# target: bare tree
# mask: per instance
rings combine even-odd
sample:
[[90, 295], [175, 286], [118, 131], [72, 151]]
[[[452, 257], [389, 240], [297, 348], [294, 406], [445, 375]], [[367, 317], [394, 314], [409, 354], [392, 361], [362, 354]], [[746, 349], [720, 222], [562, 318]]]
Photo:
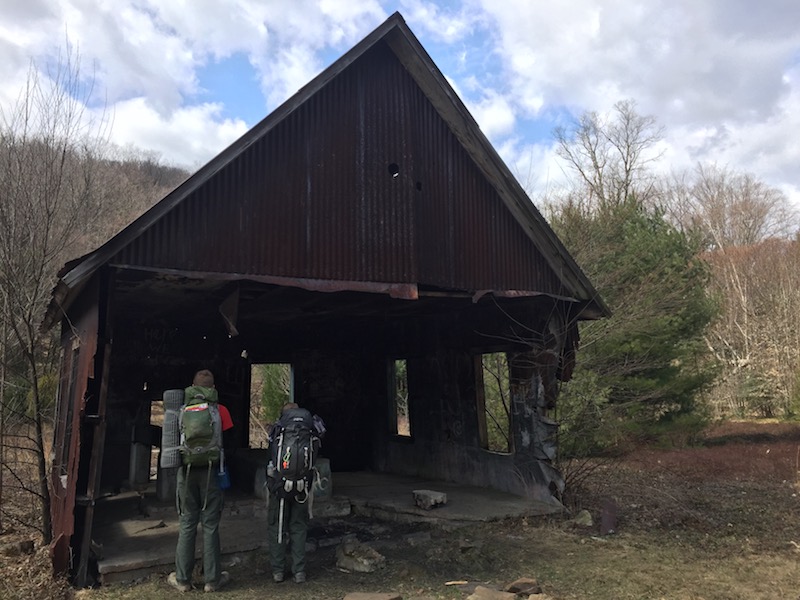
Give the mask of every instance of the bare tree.
[[587, 200], [603, 206], [620, 204], [628, 199], [635, 191], [641, 202], [649, 196], [652, 185], [647, 173], [647, 167], [661, 156], [655, 151], [663, 131], [653, 116], [642, 116], [636, 112], [636, 103], [630, 99], [615, 104], [613, 113], [607, 117], [595, 112], [584, 113], [570, 128], [560, 127], [553, 132], [557, 143], [557, 153], [578, 176], [580, 182], [589, 194]]
[[725, 247], [708, 252], [704, 257], [713, 270], [712, 289], [723, 309], [707, 335], [707, 346], [723, 369], [717, 385], [710, 392], [711, 406], [721, 415], [773, 417], [789, 417], [797, 415], [800, 410], [800, 275], [800, 242], [773, 238], [753, 245]]
[[673, 221], [683, 229], [699, 235], [706, 250], [703, 256], [712, 269], [710, 291], [720, 305], [720, 313], [707, 335], [707, 347], [721, 368], [720, 376], [709, 394], [711, 405], [718, 415], [753, 416], [789, 416], [798, 412], [793, 400], [796, 395], [800, 351], [797, 343], [798, 311], [797, 274], [800, 270], [795, 242], [790, 241], [799, 228], [798, 214], [783, 193], [748, 174], [735, 172], [713, 165], [698, 165], [693, 172], [673, 179], [663, 190], [662, 201]]
[[611, 318], [579, 323], [581, 349], [573, 378], [561, 387], [559, 401], [563, 450], [591, 453], [620, 444], [634, 432], [656, 430], [653, 425], [668, 421], [680, 426], [693, 425], [698, 394], [712, 374], [698, 357], [704, 350], [702, 334], [715, 309], [706, 296], [707, 268], [696, 258], [697, 240], [679, 231], [666, 220], [660, 204], [660, 179], [650, 169], [660, 157], [658, 149], [662, 131], [653, 118], [637, 114], [633, 101], [622, 101], [608, 117], [589, 112], [581, 116], [571, 130], [555, 130], [558, 152], [575, 176], [573, 188], [551, 205], [550, 223], [613, 312]]
[[156, 153], [130, 148], [121, 149], [110, 147], [104, 150], [102, 158], [92, 157], [91, 173], [95, 210], [91, 227], [83, 227], [79, 236], [74, 239], [73, 255], [83, 254], [98, 247], [151, 207], [188, 176], [187, 172], [179, 168], [162, 165]]
[[700, 165], [695, 168], [693, 173], [674, 178], [663, 190], [662, 200], [672, 219], [683, 228], [702, 232], [707, 248], [715, 249], [756, 244], [769, 238], [789, 238], [795, 234], [800, 226], [797, 210], [793, 209], [785, 194], [757, 179], [751, 174], [734, 172], [716, 165]]
[[92, 90], [81, 77], [79, 56], [69, 46], [51, 72], [42, 75], [32, 63], [26, 83], [14, 107], [0, 109], [0, 209], [0, 292], [5, 310], [1, 313], [3, 331], [8, 330], [2, 356], [17, 360], [3, 370], [4, 380], [0, 383], [7, 392], [11, 368], [19, 385], [12, 394], [4, 394], [3, 412], [16, 418], [15, 441], [6, 445], [33, 455], [32, 482], [7, 464], [3, 467], [26, 492], [34, 495], [39, 505], [39, 528], [46, 543], [50, 541], [51, 531], [46, 439], [47, 427], [54, 398], [45, 394], [45, 381], [55, 382], [54, 363], [57, 358], [51, 334], [42, 331], [40, 325], [49, 300], [57, 270], [75, 249], [81, 233], [102, 204], [94, 172], [104, 144], [104, 119], [93, 123], [85, 107]]

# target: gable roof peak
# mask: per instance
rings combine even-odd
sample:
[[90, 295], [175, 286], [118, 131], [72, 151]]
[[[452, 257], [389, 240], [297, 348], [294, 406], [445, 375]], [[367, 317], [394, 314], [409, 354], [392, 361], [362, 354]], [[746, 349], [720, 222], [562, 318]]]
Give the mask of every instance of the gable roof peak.
[[198, 170], [151, 208], [96, 250], [65, 265], [53, 294], [43, 326], [49, 329], [69, 306], [93, 273], [121, 250], [133, 242], [167, 213], [241, 155], [247, 148], [264, 136], [379, 42], [385, 42], [425, 95], [492, 186], [553, 269], [561, 277], [574, 296], [593, 305], [595, 314], [608, 314], [608, 310], [590, 283], [507, 167], [468, 110], [406, 23], [399, 11], [394, 13], [352, 48], [244, 134]]

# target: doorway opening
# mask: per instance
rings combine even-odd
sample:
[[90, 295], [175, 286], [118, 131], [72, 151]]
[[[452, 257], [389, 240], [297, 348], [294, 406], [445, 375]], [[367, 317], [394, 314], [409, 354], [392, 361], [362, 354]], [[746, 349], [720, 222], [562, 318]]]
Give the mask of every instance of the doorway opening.
[[263, 363], [251, 365], [250, 394], [250, 419], [249, 448], [266, 448], [269, 428], [280, 416], [283, 405], [293, 399], [293, 371], [291, 363]]

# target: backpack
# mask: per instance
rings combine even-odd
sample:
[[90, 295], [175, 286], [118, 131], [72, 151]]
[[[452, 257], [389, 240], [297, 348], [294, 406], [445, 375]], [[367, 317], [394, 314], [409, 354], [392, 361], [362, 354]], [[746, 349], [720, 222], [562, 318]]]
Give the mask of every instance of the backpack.
[[184, 465], [190, 465], [211, 466], [219, 463], [222, 444], [222, 427], [218, 404], [218, 397], [216, 389], [197, 386], [191, 386], [185, 389], [184, 403], [179, 416], [179, 426], [181, 439], [180, 450]]
[[287, 409], [276, 424], [276, 430], [273, 437], [271, 457], [274, 468], [274, 490], [277, 495], [283, 498], [308, 495], [315, 464], [315, 454], [320, 442], [315, 430], [312, 415], [306, 408]]

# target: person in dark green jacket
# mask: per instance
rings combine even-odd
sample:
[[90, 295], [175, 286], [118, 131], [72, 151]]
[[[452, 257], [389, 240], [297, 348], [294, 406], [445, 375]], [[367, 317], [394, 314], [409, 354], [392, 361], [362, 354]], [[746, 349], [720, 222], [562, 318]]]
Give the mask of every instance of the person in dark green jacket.
[[[314, 495], [313, 486], [313, 461], [325, 432], [325, 426], [321, 418], [300, 407], [295, 403], [290, 402], [284, 405], [281, 416], [271, 429], [269, 439], [272, 457], [267, 469], [268, 507], [268, 541], [271, 567], [273, 572], [273, 580], [277, 583], [284, 581], [286, 570], [285, 566], [287, 551], [290, 555], [290, 571], [295, 583], [305, 583], [306, 576], [305, 548]], [[300, 482], [288, 482], [281, 476], [279, 464], [289, 456], [281, 447], [282, 439], [280, 434], [293, 426], [299, 424], [299, 428], [307, 430], [307, 441], [302, 442], [303, 446], [308, 448], [312, 455], [311, 470]]]

